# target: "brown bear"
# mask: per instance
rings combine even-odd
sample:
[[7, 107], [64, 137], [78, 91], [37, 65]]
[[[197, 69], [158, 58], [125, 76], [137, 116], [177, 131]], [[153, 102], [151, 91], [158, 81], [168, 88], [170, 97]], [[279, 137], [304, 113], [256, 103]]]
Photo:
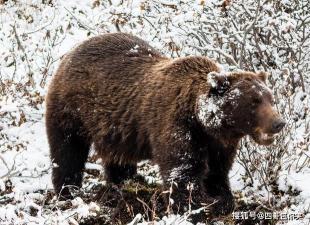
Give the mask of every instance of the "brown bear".
[[280, 132], [285, 123], [278, 115], [273, 107], [273, 95], [266, 85], [266, 73], [240, 72], [222, 72], [215, 62], [206, 57], [188, 57], [173, 59], [163, 56], [144, 41], [132, 35], [121, 33], [99, 35], [87, 40], [67, 54], [62, 61], [50, 85], [46, 101], [46, 124], [52, 162], [56, 165], [53, 169], [53, 184], [57, 193], [61, 192], [62, 196], [70, 196], [68, 185], [80, 186], [82, 181], [82, 172], [92, 144], [97, 152], [103, 159], [106, 177], [109, 182], [120, 183], [134, 176], [137, 171], [137, 162], [148, 159], [159, 165], [164, 185], [168, 187], [172, 182], [177, 185], [178, 191], [174, 192], [174, 197], [180, 206], [188, 206], [188, 187], [192, 187], [191, 194], [193, 207], [200, 207], [202, 203], [216, 202], [211, 209], [214, 214], [225, 214], [232, 211], [234, 203], [229, 184], [228, 173], [232, 165], [240, 139], [248, 134], [259, 144], [271, 144], [276, 133]]

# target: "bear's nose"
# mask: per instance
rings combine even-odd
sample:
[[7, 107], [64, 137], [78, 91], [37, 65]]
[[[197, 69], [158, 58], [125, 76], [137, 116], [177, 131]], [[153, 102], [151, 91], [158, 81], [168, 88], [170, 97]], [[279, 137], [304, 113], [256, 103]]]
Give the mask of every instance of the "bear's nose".
[[277, 133], [281, 131], [285, 125], [286, 123], [283, 119], [280, 119], [276, 120], [274, 123], [273, 121], [272, 127], [272, 131], [273, 133]]

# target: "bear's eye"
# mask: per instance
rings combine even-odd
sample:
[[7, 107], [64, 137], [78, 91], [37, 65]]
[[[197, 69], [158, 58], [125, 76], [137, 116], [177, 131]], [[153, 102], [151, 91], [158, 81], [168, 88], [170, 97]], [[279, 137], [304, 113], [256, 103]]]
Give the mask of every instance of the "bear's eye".
[[253, 103], [256, 105], [261, 103], [262, 101], [262, 99], [258, 97], [254, 97], [253, 99]]

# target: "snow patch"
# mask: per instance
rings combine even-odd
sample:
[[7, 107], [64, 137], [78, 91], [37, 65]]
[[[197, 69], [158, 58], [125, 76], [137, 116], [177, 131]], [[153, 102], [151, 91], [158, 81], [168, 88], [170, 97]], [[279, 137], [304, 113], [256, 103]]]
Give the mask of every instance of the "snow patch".
[[136, 45], [128, 51], [132, 52], [130, 53], [138, 53], [139, 45]]
[[174, 168], [170, 171], [168, 181], [170, 181], [181, 180], [183, 176], [184, 171], [191, 168], [191, 165], [187, 164], [183, 164], [185, 165], [181, 165], [175, 168]]
[[198, 101], [198, 118], [202, 124], [206, 127], [211, 128], [216, 128], [220, 127], [222, 122], [223, 116], [223, 114], [221, 110], [221, 106], [222, 106], [224, 102], [223, 99], [221, 99], [215, 96], [211, 96], [209, 97], [205, 94], [203, 94], [199, 96]]
[[279, 189], [286, 192], [289, 191], [290, 186], [293, 190], [300, 191], [300, 196], [304, 198], [305, 199], [310, 199], [309, 178], [310, 180], [310, 169], [308, 168], [299, 173], [295, 172], [282, 171], [280, 172], [278, 181]]
[[208, 83], [212, 88], [216, 88], [218, 85], [218, 79], [221, 77], [223, 77], [224, 80], [225, 78], [228, 74], [224, 71], [220, 71], [222, 72], [217, 73], [219, 72], [210, 72], [208, 75]]

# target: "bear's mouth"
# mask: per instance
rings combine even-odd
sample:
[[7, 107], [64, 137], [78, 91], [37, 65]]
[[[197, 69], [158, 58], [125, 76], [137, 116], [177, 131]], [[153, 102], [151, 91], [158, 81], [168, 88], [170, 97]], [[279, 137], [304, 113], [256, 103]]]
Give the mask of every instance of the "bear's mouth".
[[273, 143], [275, 139], [276, 134], [272, 133], [267, 133], [260, 131], [262, 130], [258, 130], [254, 132], [251, 136], [255, 142], [261, 145], [269, 145]]

